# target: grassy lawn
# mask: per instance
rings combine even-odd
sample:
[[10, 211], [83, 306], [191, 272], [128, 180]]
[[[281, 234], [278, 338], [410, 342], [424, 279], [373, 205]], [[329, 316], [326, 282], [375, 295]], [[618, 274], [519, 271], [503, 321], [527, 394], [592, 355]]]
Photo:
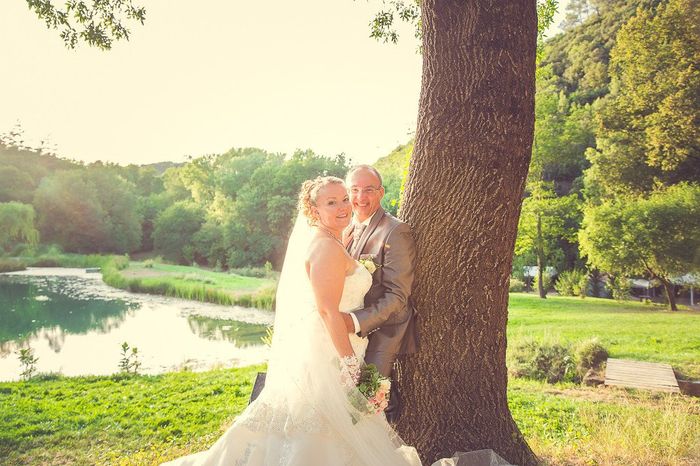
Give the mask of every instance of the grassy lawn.
[[232, 294], [244, 294], [265, 287], [273, 287], [276, 282], [272, 279], [251, 277], [233, 274], [211, 271], [195, 267], [157, 263], [153, 263], [151, 267], [146, 267], [144, 262], [138, 262], [130, 261], [128, 267], [120, 272], [128, 278], [167, 278], [176, 283], [186, 284], [191, 283], [200, 283], [224, 290]]
[[195, 267], [166, 264], [149, 261], [148, 266], [143, 262], [130, 261], [122, 267], [107, 266], [103, 268], [103, 279], [108, 285], [134, 292], [162, 295], [226, 305], [237, 305], [267, 309], [273, 309], [276, 283], [274, 276], [259, 278], [229, 273], [211, 271]]
[[689, 378], [700, 379], [700, 312], [685, 310], [675, 312], [667, 311], [662, 307], [629, 301], [619, 302], [609, 299], [565, 297], [551, 296], [544, 300], [533, 294], [511, 293], [509, 305], [508, 344], [512, 347], [520, 338], [531, 337], [539, 340], [550, 339], [574, 343], [592, 337], [597, 337], [610, 353], [609, 357], [668, 363]]
[[552, 385], [542, 382], [519, 379], [509, 381], [508, 398], [513, 417], [532, 448], [545, 464], [560, 465], [629, 465], [647, 466], [700, 464], [700, 400], [696, 398], [624, 389], [583, 387], [571, 384]]
[[157, 464], [166, 458], [205, 448], [213, 442], [234, 417], [246, 407], [256, 372], [263, 367], [254, 366], [246, 368], [195, 373], [181, 372], [158, 376], [61, 378], [54, 380], [0, 383], [0, 465], [30, 465]]
[[[218, 370], [201, 373], [175, 373], [158, 376], [110, 377], [83, 377], [0, 384], [0, 465], [153, 465], [189, 453], [205, 449], [215, 441], [238, 414], [245, 408], [256, 372], [265, 368], [258, 366], [249, 368]], [[696, 399], [667, 395], [652, 395], [642, 392], [587, 388], [570, 385], [550, 385], [535, 381], [513, 380], [509, 387], [509, 402], [514, 418], [536, 453], [549, 464], [574, 465], [616, 464], [635, 465], [691, 465], [700, 460], [700, 404]]]

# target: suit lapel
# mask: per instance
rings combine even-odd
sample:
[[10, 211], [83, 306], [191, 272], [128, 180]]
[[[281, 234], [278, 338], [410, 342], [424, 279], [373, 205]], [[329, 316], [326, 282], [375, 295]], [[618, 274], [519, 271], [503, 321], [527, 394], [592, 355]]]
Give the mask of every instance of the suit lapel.
[[380, 206], [371, 221], [363, 233], [359, 241], [359, 244], [353, 256], [354, 259], [358, 260], [360, 255], [366, 244], [369, 238], [377, 227], [381, 220], [385, 214], [384, 210]]

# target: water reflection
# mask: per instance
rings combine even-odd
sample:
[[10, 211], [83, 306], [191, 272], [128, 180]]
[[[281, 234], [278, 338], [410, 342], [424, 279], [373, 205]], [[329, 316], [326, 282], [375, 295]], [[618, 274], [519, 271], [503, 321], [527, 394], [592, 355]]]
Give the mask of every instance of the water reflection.
[[110, 374], [117, 371], [121, 343], [125, 341], [140, 349], [143, 373], [158, 373], [185, 366], [196, 369], [205, 369], [212, 366], [240, 366], [265, 361], [268, 348], [260, 342], [273, 318], [273, 313], [261, 310], [199, 303], [164, 297], [135, 294], [111, 288], [102, 283], [99, 274], [88, 274], [76, 269], [35, 269], [28, 272], [15, 274], [0, 274], [0, 380], [17, 379], [20, 371], [16, 350], [22, 347], [31, 347], [39, 358], [37, 367], [40, 372], [60, 372], [65, 375]]
[[28, 340], [41, 334], [47, 339], [52, 350], [60, 352], [66, 334], [84, 334], [91, 330], [106, 334], [123, 323], [128, 311], [136, 309], [141, 305], [121, 299], [103, 297], [90, 290], [95, 280], [77, 277], [57, 276], [0, 275], [0, 355], [5, 355], [14, 351]]
[[257, 324], [213, 318], [199, 315], [190, 315], [187, 319], [190, 327], [192, 331], [201, 337], [211, 340], [224, 340], [232, 342], [237, 347], [241, 348], [253, 345], [260, 345], [262, 336], [266, 334], [267, 325]]

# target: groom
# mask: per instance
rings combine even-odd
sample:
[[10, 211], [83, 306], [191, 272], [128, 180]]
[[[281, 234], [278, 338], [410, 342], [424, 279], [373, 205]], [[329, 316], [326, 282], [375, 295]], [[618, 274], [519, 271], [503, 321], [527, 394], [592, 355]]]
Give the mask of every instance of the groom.
[[[365, 362], [375, 364], [381, 374], [391, 378], [395, 360], [399, 354], [416, 353], [417, 337], [414, 324], [414, 310], [409, 302], [414, 276], [416, 249], [409, 226], [384, 211], [379, 204], [384, 195], [381, 176], [377, 170], [368, 165], [357, 165], [348, 172], [346, 180], [354, 215], [353, 222], [346, 231], [345, 246], [355, 260], [371, 260], [377, 267], [373, 274], [373, 284], [365, 296], [365, 307], [349, 314], [342, 314], [349, 332], [368, 337], [369, 341], [365, 356]], [[386, 412], [387, 420], [395, 424], [400, 413], [400, 398], [392, 382], [390, 402]]]

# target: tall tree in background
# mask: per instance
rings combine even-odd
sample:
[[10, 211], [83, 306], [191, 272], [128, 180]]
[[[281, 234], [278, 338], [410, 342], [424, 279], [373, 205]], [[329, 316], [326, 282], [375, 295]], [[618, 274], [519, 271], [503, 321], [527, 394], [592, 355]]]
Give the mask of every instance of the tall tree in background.
[[101, 166], [95, 166], [87, 169], [64, 171], [60, 171], [44, 178], [36, 191], [33, 203], [38, 213], [38, 225], [43, 241], [57, 243], [68, 252], [97, 253], [127, 253], [138, 249], [141, 241], [141, 218], [136, 208], [136, 197], [133, 193], [134, 187], [114, 172]]
[[569, 1], [566, 7], [566, 13], [563, 21], [559, 27], [564, 30], [582, 23], [587, 17], [591, 10], [588, 0], [569, 0]]
[[134, 185], [126, 180], [120, 175], [121, 167], [116, 165], [104, 166], [98, 162], [87, 167], [83, 175], [84, 179], [95, 188], [95, 196], [104, 213], [102, 220], [104, 225], [105, 237], [100, 250], [106, 252], [129, 253], [137, 250], [141, 247], [142, 229], [141, 223], [143, 218], [137, 206], [138, 200]]
[[533, 133], [537, 20], [535, 1], [482, 1], [456, 2], [440, 0], [421, 1], [423, 72], [416, 141], [400, 216], [412, 226], [419, 250], [413, 299], [419, 314], [418, 325], [422, 343], [419, 353], [399, 361], [398, 382], [405, 404], [398, 428], [404, 440], [418, 448], [426, 464], [459, 451], [491, 448], [515, 465], [536, 464], [536, 460], [511, 417], [506, 400], [507, 375], [505, 362], [508, 285], [521, 201], [531, 153]]
[[575, 244], [579, 222], [579, 200], [577, 195], [573, 194], [561, 197], [557, 197], [550, 183], [540, 182], [532, 185], [527, 189], [531, 192], [523, 202], [519, 223], [515, 249], [516, 254], [531, 254], [536, 257], [538, 270], [538, 291], [541, 298], [546, 298], [547, 290], [544, 286], [544, 277], [547, 267], [562, 259], [563, 253], [559, 243], [564, 240]]
[[553, 73], [557, 78], [557, 86], [564, 91], [571, 102], [583, 105], [590, 103], [610, 93], [608, 67], [610, 52], [614, 45], [618, 31], [636, 12], [639, 7], [650, 7], [661, 0], [587, 0], [590, 7], [590, 14], [582, 23], [568, 28], [564, 33], [548, 39], [544, 49], [542, 65], [551, 65]]
[[6, 203], [0, 203], [0, 252], [16, 241], [22, 241], [31, 245], [35, 245], [39, 239], [39, 234], [35, 227], [35, 214], [33, 206], [16, 202], [8, 202]]
[[700, 25], [700, 0], [672, 0], [653, 8], [642, 9], [621, 28], [611, 57], [612, 92], [601, 114], [596, 150], [589, 150], [587, 154], [593, 164], [586, 177], [592, 193], [602, 196], [649, 193], [659, 185], [669, 186], [678, 182], [700, 180]]
[[194, 248], [192, 244], [193, 237], [199, 230], [204, 222], [205, 218], [203, 209], [195, 203], [190, 201], [179, 201], [165, 209], [157, 218], [154, 225], [153, 238], [155, 250], [168, 260], [187, 265], [191, 264], [194, 259]]
[[551, 73], [551, 65], [539, 68], [536, 83], [535, 108], [535, 128], [532, 159], [528, 175], [528, 182], [537, 183], [542, 181], [553, 182], [557, 193], [563, 195], [580, 190], [582, 171], [590, 165], [584, 154], [587, 147], [595, 147], [593, 107], [591, 104], [582, 105], [571, 102], [564, 92], [558, 89], [555, 76]]
[[647, 197], [624, 196], [613, 200], [607, 200], [599, 205], [591, 205], [586, 208], [580, 239], [582, 252], [587, 255], [590, 264], [603, 270], [624, 276], [643, 274], [650, 278], [659, 280], [664, 287], [671, 310], [677, 310], [672, 278], [700, 271], [700, 185], [683, 183], [656, 192]]
[[642, 8], [620, 29], [610, 61], [611, 93], [604, 101], [599, 117], [597, 148], [586, 151], [592, 166], [585, 172], [585, 191], [587, 202], [582, 229], [579, 234], [582, 252], [588, 256], [589, 263], [607, 272], [629, 276], [640, 274], [663, 283], [671, 309], [676, 309], [672, 277], [697, 270], [699, 259], [697, 214], [686, 200], [693, 199], [697, 203], [697, 185], [700, 175], [700, 2], [696, 0], [673, 0]]

